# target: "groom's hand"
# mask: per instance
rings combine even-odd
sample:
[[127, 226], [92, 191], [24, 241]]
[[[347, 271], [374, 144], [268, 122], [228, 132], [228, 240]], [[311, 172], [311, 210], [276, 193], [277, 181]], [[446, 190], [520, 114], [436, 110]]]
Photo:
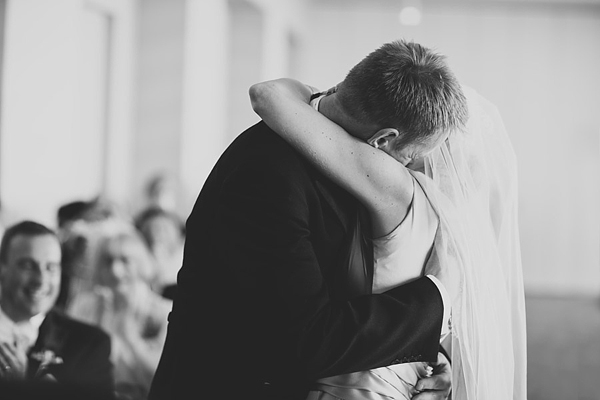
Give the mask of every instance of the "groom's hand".
[[418, 390], [412, 398], [414, 400], [444, 400], [449, 397], [451, 390], [451, 383], [452, 373], [450, 364], [446, 358], [442, 353], [438, 353], [438, 362], [432, 365], [433, 367], [433, 374], [429, 377], [420, 379], [417, 383], [415, 387]]

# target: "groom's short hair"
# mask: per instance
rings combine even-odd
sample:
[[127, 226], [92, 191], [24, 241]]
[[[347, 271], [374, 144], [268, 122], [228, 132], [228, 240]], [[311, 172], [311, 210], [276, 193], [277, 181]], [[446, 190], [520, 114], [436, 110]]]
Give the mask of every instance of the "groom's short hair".
[[399, 145], [422, 141], [436, 134], [463, 128], [468, 117], [467, 103], [459, 82], [446, 64], [445, 57], [417, 43], [400, 40], [385, 44], [371, 53], [353, 67], [338, 88], [338, 98], [345, 112], [364, 122], [374, 124], [382, 128], [395, 128], [404, 135]]
[[14, 238], [18, 236], [24, 236], [31, 237], [44, 236], [48, 235], [54, 237], [60, 243], [59, 239], [56, 233], [52, 230], [44, 225], [33, 221], [26, 220], [15, 224], [6, 229], [0, 242], [0, 264], [6, 263], [8, 260], [9, 250]]

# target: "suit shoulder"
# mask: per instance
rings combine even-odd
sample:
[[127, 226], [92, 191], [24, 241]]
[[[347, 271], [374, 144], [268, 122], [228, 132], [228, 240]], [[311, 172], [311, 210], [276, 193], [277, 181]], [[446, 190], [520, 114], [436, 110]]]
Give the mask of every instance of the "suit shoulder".
[[238, 161], [248, 164], [252, 164], [259, 168], [262, 166], [269, 167], [278, 166], [275, 170], [294, 171], [299, 169], [303, 169], [307, 166], [300, 154], [295, 149], [268, 127], [265, 123], [261, 121], [240, 134], [228, 148], [235, 156]]
[[61, 326], [61, 328], [69, 331], [73, 335], [84, 338], [87, 340], [110, 341], [110, 336], [101, 328], [76, 319], [58, 311], [52, 311], [52, 318], [55, 324]]

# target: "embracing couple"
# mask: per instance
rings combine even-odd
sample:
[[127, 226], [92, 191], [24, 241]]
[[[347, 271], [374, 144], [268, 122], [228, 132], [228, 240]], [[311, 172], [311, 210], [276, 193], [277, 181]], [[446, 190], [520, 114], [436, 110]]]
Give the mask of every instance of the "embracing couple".
[[199, 398], [214, 399], [301, 400], [416, 399], [493, 400], [525, 399], [525, 317], [516, 214], [516, 169], [514, 155], [496, 108], [472, 90], [460, 85], [441, 56], [414, 42], [398, 41], [383, 45], [359, 62], [335, 88], [322, 92], [293, 80], [283, 79], [254, 85], [249, 91], [253, 107], [263, 120], [240, 135], [225, 151], [210, 174], [187, 221], [187, 239], [165, 346], [151, 389], [149, 400]]

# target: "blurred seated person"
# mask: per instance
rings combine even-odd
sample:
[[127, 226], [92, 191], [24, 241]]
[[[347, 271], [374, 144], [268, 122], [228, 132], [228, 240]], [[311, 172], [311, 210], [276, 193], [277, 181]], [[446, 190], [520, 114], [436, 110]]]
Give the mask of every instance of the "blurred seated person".
[[58, 208], [56, 216], [57, 220], [59, 234], [69, 235], [72, 230], [78, 231], [78, 225], [83, 224], [90, 224], [116, 220], [128, 221], [129, 217], [121, 211], [115, 203], [101, 196], [97, 196], [89, 200], [78, 200], [69, 202], [64, 204]]
[[55, 232], [36, 222], [24, 221], [9, 227], [5, 232], [0, 245], [0, 377], [2, 393], [8, 393], [7, 385], [22, 382], [23, 387], [34, 388], [38, 384], [51, 382], [62, 387], [81, 387], [94, 395], [87, 398], [112, 398], [114, 391], [113, 371], [110, 359], [111, 347], [110, 337], [99, 328], [75, 320], [53, 309], [60, 289], [61, 281], [61, 248]]
[[116, 393], [123, 399], [145, 399], [162, 350], [166, 333], [167, 317], [171, 309], [171, 302], [152, 291], [148, 283], [153, 280], [155, 268], [147, 248], [133, 227], [118, 233], [109, 234], [99, 242], [94, 259], [94, 285], [91, 291], [80, 294], [72, 300], [69, 314], [86, 322], [97, 324], [111, 335], [113, 351], [111, 357], [115, 367]]
[[2, 203], [0, 199], [0, 239], [1, 239], [4, 233], [5, 227], [4, 223], [3, 214]]
[[182, 264], [183, 258], [183, 249], [185, 238], [185, 225], [178, 215], [172, 212], [159, 208], [149, 208], [142, 212], [136, 219], [136, 226], [148, 246], [157, 266], [157, 273], [154, 284], [155, 290], [169, 298], [172, 298], [169, 291], [175, 287], [177, 278], [177, 274]]
[[131, 222], [129, 218], [121, 212], [115, 204], [101, 197], [97, 197], [91, 200], [78, 200], [64, 204], [57, 210], [58, 233], [61, 243], [63, 255], [62, 263], [63, 269], [62, 286], [57, 303], [57, 308], [66, 309], [71, 299], [79, 292], [89, 290], [93, 273], [91, 269], [91, 257], [98, 240], [109, 232], [117, 231], [124, 226], [129, 226]]
[[82, 200], [77, 200], [64, 204], [58, 208], [57, 215], [58, 230], [60, 231], [66, 229], [71, 225], [77, 222], [77, 221], [84, 220], [86, 212], [90, 206], [90, 202]]
[[171, 211], [175, 210], [177, 201], [176, 181], [172, 175], [166, 172], [158, 172], [149, 178], [144, 187], [145, 204], [142, 208], [158, 208]]
[[84, 262], [87, 245], [87, 240], [83, 235], [76, 233], [75, 227], [79, 223], [84, 220], [85, 213], [91, 204], [88, 201], [78, 200], [61, 205], [57, 212], [58, 236], [61, 242], [62, 258], [62, 266], [61, 289], [56, 303], [56, 307], [64, 310], [71, 294], [70, 288], [72, 283], [72, 276], [75, 275], [77, 270], [83, 268], [79, 265]]

